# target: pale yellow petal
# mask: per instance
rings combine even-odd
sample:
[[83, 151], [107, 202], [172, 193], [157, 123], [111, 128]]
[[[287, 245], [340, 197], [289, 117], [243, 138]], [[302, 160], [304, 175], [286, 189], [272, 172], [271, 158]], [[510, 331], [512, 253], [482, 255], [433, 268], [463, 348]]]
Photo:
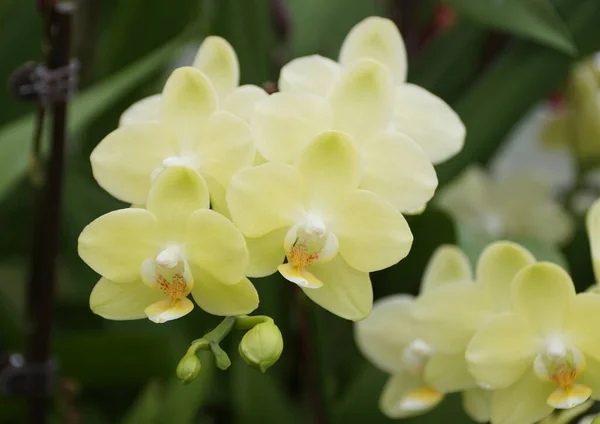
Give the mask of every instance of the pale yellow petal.
[[295, 284], [304, 289], [314, 290], [320, 288], [324, 285], [318, 278], [305, 268], [299, 268], [294, 266], [289, 263], [278, 265], [277, 269], [282, 276], [287, 280]]
[[331, 262], [309, 266], [307, 270], [323, 283], [323, 287], [316, 289], [303, 289], [304, 293], [313, 301], [334, 314], [346, 319], [357, 321], [363, 319], [368, 316], [372, 308], [373, 298], [371, 283], [368, 273], [360, 272], [352, 268], [338, 255]]
[[511, 302], [510, 297], [512, 282], [519, 271], [535, 262], [535, 258], [529, 251], [515, 243], [507, 242], [495, 242], [486, 247], [481, 254], [476, 269], [476, 276], [478, 284], [482, 284], [487, 292], [490, 300], [496, 311], [500, 312], [508, 310]]
[[471, 265], [468, 258], [462, 250], [456, 246], [448, 245], [443, 245], [436, 249], [433, 254], [426, 267], [421, 286], [421, 293], [425, 292], [446, 284], [450, 284], [458, 282], [469, 282], [473, 280]]
[[121, 126], [138, 123], [157, 122], [160, 120], [160, 116], [162, 103], [162, 94], [156, 94], [140, 100], [134, 103], [125, 110], [120, 117], [119, 124]]
[[414, 297], [407, 295], [397, 295], [384, 298], [375, 302], [371, 313], [367, 318], [355, 324], [354, 329], [355, 341], [362, 354], [372, 363], [384, 371], [391, 374], [402, 371], [404, 367], [402, 357], [404, 349], [417, 337], [415, 326], [411, 314]]
[[187, 220], [191, 214], [197, 210], [209, 208], [209, 195], [205, 181], [195, 170], [181, 166], [173, 166], [165, 169], [158, 174], [149, 192], [146, 204], [146, 209], [157, 217], [163, 236], [170, 241], [183, 241], [185, 237]]
[[247, 276], [254, 278], [266, 277], [276, 272], [278, 267], [284, 260], [285, 256], [285, 252], [283, 248], [283, 240], [289, 228], [284, 227], [270, 232], [261, 237], [253, 238], [246, 238], [246, 243], [249, 253], [249, 263], [247, 272]]
[[212, 177], [222, 186], [226, 187], [232, 175], [238, 170], [252, 165], [255, 157], [255, 149], [249, 125], [243, 120], [228, 112], [220, 111], [212, 115], [206, 123], [205, 134], [201, 141], [197, 144], [197, 154], [199, 166], [202, 174]]
[[327, 227], [339, 238], [339, 252], [350, 266], [362, 272], [372, 272], [392, 266], [407, 255], [412, 245], [413, 237], [405, 218], [395, 208], [375, 194], [365, 190], [357, 190], [348, 194], [338, 203], [326, 222]]
[[191, 214], [187, 222], [186, 241], [184, 248], [187, 260], [210, 273], [216, 279], [225, 284], [235, 284], [245, 276], [249, 261], [248, 252], [244, 238], [240, 231], [226, 218], [212, 210], [200, 210]]
[[346, 65], [351, 63], [360, 58], [370, 58], [381, 62], [387, 66], [393, 75], [396, 84], [402, 83], [406, 80], [407, 68], [407, 56], [405, 46], [401, 35], [394, 22], [388, 19], [379, 17], [370, 17], [365, 19], [353, 27], [346, 37], [342, 46], [340, 54], [340, 63]]
[[185, 149], [193, 149], [202, 133], [204, 125], [212, 113], [217, 110], [218, 102], [215, 90], [207, 76], [197, 69], [190, 67], [182, 67], [175, 70], [166, 82], [163, 92], [163, 101], [161, 119], [177, 136], [180, 146]]
[[328, 58], [318, 55], [312, 55], [294, 59], [282, 67], [280, 74], [278, 85], [279, 90], [283, 92], [291, 92], [310, 93], [325, 96], [339, 76], [340, 72], [340, 65], [336, 62]]
[[357, 189], [360, 178], [360, 165], [358, 152], [350, 136], [345, 133], [337, 131], [328, 131], [320, 134], [308, 144], [299, 156], [296, 166], [304, 181], [308, 203], [307, 207], [311, 210], [327, 210], [329, 206], [348, 193]]
[[93, 221], [84, 228], [78, 239], [78, 252], [80, 257], [95, 271], [107, 279], [120, 283], [125, 283], [139, 280], [141, 263], [146, 259], [154, 257], [159, 252], [159, 233], [157, 220], [151, 213], [142, 209], [131, 208], [114, 211], [106, 214]]
[[569, 309], [575, 297], [575, 291], [571, 278], [560, 266], [546, 262], [540, 262], [525, 268], [518, 273], [512, 285], [511, 296], [514, 311], [525, 315], [541, 334], [550, 335], [560, 333], [564, 326]]
[[600, 396], [600, 361], [597, 357], [597, 353], [595, 358], [586, 357], [586, 363], [585, 368], [580, 376], [578, 377], [577, 382], [588, 387], [592, 389], [592, 395], [593, 399], [598, 399]]
[[484, 389], [470, 389], [463, 392], [462, 397], [463, 408], [469, 417], [476, 422], [481, 423], [486, 423], [490, 421], [490, 408], [492, 392]]
[[592, 206], [587, 213], [586, 220], [586, 227], [590, 245], [592, 260], [596, 282], [600, 282], [600, 198]]
[[224, 284], [213, 278], [211, 274], [199, 267], [193, 266], [191, 268], [195, 283], [192, 292], [193, 297], [198, 306], [208, 313], [220, 316], [231, 316], [247, 314], [251, 313], [258, 307], [259, 301], [258, 295], [253, 285], [247, 278], [243, 278], [235, 284]]
[[385, 385], [379, 401], [379, 406], [382, 412], [390, 418], [396, 419], [409, 417], [422, 414], [432, 409], [442, 400], [444, 395], [432, 388], [427, 386], [423, 380], [407, 372], [401, 372], [390, 377]]
[[302, 148], [320, 132], [331, 129], [332, 121], [331, 111], [327, 101], [323, 98], [317, 95], [305, 93], [276, 93], [261, 101], [255, 105], [255, 109], [251, 124], [257, 149], [267, 160], [291, 163], [295, 160]]
[[91, 310], [96, 314], [104, 318], [112, 320], [127, 320], [144, 319], [148, 317], [144, 311], [150, 305], [164, 299], [165, 295], [159, 290], [149, 287], [139, 280], [128, 283], [116, 283], [105, 278], [101, 278], [95, 286], [91, 293], [89, 302]]
[[412, 84], [404, 84], [396, 88], [394, 110], [394, 124], [396, 129], [411, 137], [425, 152], [431, 161], [435, 164], [441, 163], [458, 153], [463, 147], [466, 134], [466, 129], [459, 116], [440, 98], [420, 87]]
[[471, 388], [476, 387], [476, 383], [472, 375], [469, 373], [464, 351], [454, 354], [443, 354], [435, 353], [430, 357], [425, 366], [424, 379], [431, 386], [444, 393], [460, 391]]
[[228, 207], [226, 201], [226, 190], [223, 185], [222, 185], [209, 175], [204, 175], [204, 179], [206, 183], [208, 190], [210, 194], [210, 208], [215, 211], [219, 213], [229, 219], [231, 219]]
[[176, 148], [177, 144], [173, 134], [167, 130], [164, 126], [157, 123], [146, 123], [144, 124], [132, 124], [121, 127], [107, 135], [96, 147], [92, 152], [90, 157], [93, 175], [100, 186], [116, 198], [128, 203], [145, 204], [147, 194], [151, 184], [151, 179], [153, 171], [161, 167], [164, 160], [177, 154]]
[[340, 77], [329, 93], [333, 115], [333, 129], [341, 130], [349, 133], [360, 143], [365, 141], [376, 133], [387, 128], [391, 121], [393, 109], [393, 84], [389, 70], [381, 63], [368, 59], [361, 59], [345, 68]]
[[233, 221], [246, 237], [260, 237], [276, 229], [286, 226], [291, 226], [303, 218], [304, 212], [303, 200], [304, 196], [302, 178], [295, 168], [289, 165], [278, 163], [268, 163], [255, 167], [242, 170], [234, 175], [227, 190], [226, 199]]
[[513, 424], [536, 423], [552, 413], [553, 408], [546, 403], [547, 398], [553, 390], [554, 386], [547, 382], [541, 380], [531, 371], [524, 374], [519, 381], [509, 388], [495, 391], [492, 396], [491, 409], [491, 422], [495, 424]]
[[244, 85], [234, 89], [223, 101], [220, 108], [233, 114], [249, 123], [254, 112], [255, 105], [260, 101], [268, 97], [268, 95], [265, 90], [260, 87], [253, 85]]
[[511, 312], [504, 312], [489, 319], [476, 333], [468, 345], [465, 356], [468, 363], [469, 370], [477, 382], [496, 389], [505, 388], [515, 383], [523, 374], [526, 370], [531, 369], [538, 349], [539, 336], [523, 315]]
[[420, 335], [425, 342], [433, 347], [435, 351], [449, 354], [464, 351], [475, 332], [488, 315], [490, 311], [485, 300], [485, 293], [479, 286], [471, 282], [461, 282], [453, 284], [444, 285], [424, 293], [416, 300], [413, 312], [414, 317], [420, 325]]
[[217, 36], [210, 36], [205, 38], [200, 47], [193, 62], [193, 66], [203, 72], [213, 84], [219, 98], [222, 99], [238, 86], [239, 82], [239, 65], [237, 56], [233, 48], [227, 40]]
[[564, 332], [569, 335], [571, 341], [587, 358], [592, 357], [600, 361], [600, 295], [592, 293], [580, 293], [573, 299], [568, 312], [564, 326]]
[[410, 138], [397, 132], [387, 131], [378, 134], [362, 146], [363, 172], [361, 187], [379, 194], [402, 212], [413, 212], [423, 207], [433, 196], [438, 183], [437, 177], [433, 166], [420, 147], [413, 142]]
[[183, 317], [192, 311], [194, 307], [193, 303], [187, 298], [175, 299], [177, 300], [169, 299], [165, 299], [150, 305], [145, 309], [145, 313], [151, 321], [158, 323], [162, 323], [174, 320]]

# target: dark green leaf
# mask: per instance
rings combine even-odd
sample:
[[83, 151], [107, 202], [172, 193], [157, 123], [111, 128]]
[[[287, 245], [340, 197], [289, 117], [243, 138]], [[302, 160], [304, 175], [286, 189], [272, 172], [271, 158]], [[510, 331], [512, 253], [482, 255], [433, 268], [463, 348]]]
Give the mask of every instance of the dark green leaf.
[[[452, 159], [438, 167], [438, 176], [441, 186], [459, 174], [468, 164], [489, 159], [510, 130], [533, 105], [561, 83], [567, 77], [572, 60], [559, 52], [533, 45], [525, 41], [521, 41], [504, 53], [487, 73], [482, 76], [454, 106], [467, 127], [467, 139], [463, 150]], [[587, 54], [600, 49], [600, 27], [597, 23], [600, 18], [600, 2], [593, 0], [573, 0], [567, 18], [568, 26], [576, 38], [580, 52]]]
[[279, 387], [271, 374], [275, 368], [270, 369], [264, 374], [244, 363], [238, 356], [232, 358], [233, 364], [229, 370], [231, 381], [232, 393], [236, 417], [235, 422], [239, 424], [270, 423], [295, 423], [304, 422], [296, 409], [286, 396], [284, 390]]
[[572, 55], [576, 54], [577, 50], [568, 29], [550, 0], [445, 0], [460, 13], [482, 24], [509, 32], [541, 43]]
[[351, 28], [361, 20], [369, 16], [376, 15], [380, 16], [384, 14], [383, 2], [367, 1], [354, 2], [350, 8], [346, 0], [290, 0], [289, 5], [292, 21], [292, 30], [290, 44], [293, 57], [315, 54], [319, 54], [333, 58], [337, 58], [342, 42]]

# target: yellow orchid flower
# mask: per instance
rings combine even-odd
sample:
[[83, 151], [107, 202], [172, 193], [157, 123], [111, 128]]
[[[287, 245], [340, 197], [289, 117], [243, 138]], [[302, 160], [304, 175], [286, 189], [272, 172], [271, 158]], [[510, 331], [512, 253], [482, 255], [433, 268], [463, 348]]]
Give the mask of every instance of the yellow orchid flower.
[[[317, 136], [303, 151], [294, 165], [276, 162], [242, 170], [235, 174], [227, 190], [227, 203], [233, 221], [247, 238], [251, 257], [248, 275], [256, 277], [270, 275], [278, 270], [288, 280], [299, 285], [312, 300], [333, 313], [347, 319], [356, 320], [366, 317], [372, 308], [372, 288], [368, 273], [391, 266], [406, 256], [412, 244], [412, 235], [404, 217], [388, 203], [371, 192], [359, 189], [360, 170], [358, 152], [350, 136], [339, 131], [328, 131]], [[287, 263], [281, 264], [286, 256]]]
[[390, 127], [393, 109], [393, 84], [391, 75], [386, 66], [371, 59], [360, 59], [343, 70], [326, 97], [306, 92], [282, 92], [274, 94], [256, 104], [251, 124], [256, 147], [263, 157], [272, 162], [293, 163], [306, 145], [322, 131], [339, 130], [351, 135], [359, 153], [363, 170], [360, 181], [360, 188], [371, 191], [383, 197], [401, 212], [412, 213], [421, 209], [433, 195], [438, 182], [433, 165], [421, 148], [408, 136]]
[[[375, 303], [371, 315], [355, 325], [355, 339], [360, 350], [374, 365], [391, 375], [382, 393], [380, 401], [380, 408], [389, 418], [402, 418], [423, 413], [436, 406], [446, 392], [471, 387], [463, 393], [463, 403], [467, 412], [476, 422], [485, 422], [489, 421], [488, 400], [489, 394], [484, 390], [477, 388], [474, 379], [465, 372], [466, 362], [460, 357], [449, 367], [447, 355], [438, 353], [420, 337], [420, 323], [413, 318], [414, 297], [406, 295], [398, 295], [381, 299]], [[452, 246], [442, 246], [435, 252], [427, 267], [421, 286], [423, 294], [446, 285], [465, 283], [472, 284], [470, 265], [461, 250]], [[433, 385], [427, 378], [431, 378], [438, 386]]]
[[120, 320], [147, 318], [158, 323], [178, 318], [193, 310], [193, 303], [186, 297], [191, 293], [197, 304], [207, 312], [216, 315], [237, 315], [251, 313], [258, 305], [258, 296], [252, 284], [245, 276], [248, 263], [248, 254], [243, 236], [233, 224], [218, 213], [208, 209], [209, 197], [205, 182], [196, 172], [186, 167], [172, 166], [160, 172], [150, 190], [145, 209], [131, 208], [114, 211], [95, 219], [80, 234], [78, 249], [80, 257], [102, 277], [93, 289], [90, 299], [90, 307], [97, 314], [107, 319]]
[[144, 204], [154, 176], [163, 169], [172, 166], [186, 166], [202, 175], [209, 187], [211, 206], [221, 212], [225, 212], [224, 197], [226, 187], [232, 174], [244, 167], [251, 166], [254, 160], [255, 152], [249, 125], [241, 119], [228, 112], [217, 110], [217, 96], [212, 84], [201, 71], [190, 67], [176, 69], [168, 80], [163, 91], [160, 121], [131, 124], [120, 127], [104, 138], [91, 154], [92, 171], [99, 185], [119, 200], [134, 204]]
[[576, 295], [570, 276], [556, 264], [541, 262], [523, 268], [515, 277], [510, 286], [510, 309], [487, 320], [479, 329], [470, 342], [466, 352], [466, 357], [470, 371], [477, 381], [494, 389], [491, 406], [491, 423], [496, 424], [529, 424], [539, 421], [551, 414], [554, 408], [569, 409], [581, 404], [591, 397], [597, 400], [600, 396], [600, 297], [594, 294], [585, 293]]
[[[239, 86], [240, 73], [238, 59], [235, 51], [228, 41], [218, 36], [208, 36], [203, 42], [199, 48], [192, 66], [201, 71], [210, 80], [218, 98], [219, 109], [230, 112], [238, 117], [248, 121], [255, 103], [269, 95], [261, 88], [254, 85], [247, 85]], [[120, 116], [120, 126], [133, 123], [152, 122], [160, 121], [163, 97], [160, 93], [145, 98], [133, 104]]]
[[460, 223], [480, 233], [494, 238], [511, 237], [527, 237], [551, 244], [565, 242], [573, 233], [573, 223], [567, 212], [553, 196], [550, 185], [530, 174], [521, 173], [495, 180], [480, 167], [472, 166], [439, 193], [436, 203], [450, 214]]
[[590, 245], [591, 255], [596, 285], [595, 285], [592, 290], [600, 292], [600, 290], [597, 285], [600, 281], [600, 199], [597, 199], [588, 211], [586, 217], [586, 227]]
[[[279, 80], [279, 88], [282, 92], [295, 93], [312, 93], [324, 97], [329, 97], [346, 72], [363, 59], [375, 60], [387, 68], [392, 80], [388, 100], [393, 110], [388, 126], [407, 136], [419, 145], [434, 164], [441, 163], [459, 152], [464, 144], [465, 128], [457, 114], [441, 99], [421, 87], [406, 82], [407, 68], [406, 50], [402, 37], [393, 21], [379, 17], [368, 17], [354, 26], [345, 38], [340, 53], [338, 62], [316, 55], [294, 59], [282, 68]], [[366, 115], [372, 119], [373, 113]]]

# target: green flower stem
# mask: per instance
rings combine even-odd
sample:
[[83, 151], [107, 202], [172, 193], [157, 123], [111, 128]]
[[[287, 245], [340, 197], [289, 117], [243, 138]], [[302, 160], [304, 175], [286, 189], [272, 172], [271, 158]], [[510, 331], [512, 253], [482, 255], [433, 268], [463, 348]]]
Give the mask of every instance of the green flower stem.
[[218, 344], [230, 333], [234, 326], [238, 318], [233, 316], [224, 318], [222, 322], [216, 327], [211, 331], [200, 338], [193, 341], [188, 349], [188, 353], [196, 353], [199, 349], [205, 350], [209, 350], [211, 342]]

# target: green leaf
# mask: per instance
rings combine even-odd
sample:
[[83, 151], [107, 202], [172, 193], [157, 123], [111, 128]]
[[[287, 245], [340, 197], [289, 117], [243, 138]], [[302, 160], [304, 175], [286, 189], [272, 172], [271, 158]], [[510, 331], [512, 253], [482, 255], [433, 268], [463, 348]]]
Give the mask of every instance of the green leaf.
[[337, 58], [341, 45], [346, 35], [353, 26], [366, 17], [374, 15], [382, 16], [386, 13], [382, 2], [368, 1], [361, 1], [353, 2], [350, 8], [347, 0], [292, 0], [288, 2], [292, 21], [292, 29], [290, 43], [293, 57], [315, 54], [316, 53], [333, 58]]
[[[536, 102], [561, 83], [567, 76], [572, 62], [569, 58], [557, 51], [541, 48], [525, 41], [521, 41], [505, 52], [480, 79], [473, 84], [462, 98], [453, 105], [467, 127], [467, 138], [464, 148], [457, 156], [437, 167], [438, 177], [441, 187], [456, 176], [470, 163], [488, 160], [495, 152], [510, 130]], [[600, 25], [597, 24], [600, 19], [600, 2], [593, 0], [572, 0], [567, 16], [567, 23], [578, 42], [578, 46], [582, 54], [587, 54], [600, 49]]]
[[243, 362], [237, 355], [232, 359], [233, 365], [228, 371], [231, 375], [232, 396], [235, 407], [236, 423], [240, 424], [269, 423], [292, 423], [308, 422], [299, 416], [299, 412], [285, 395], [285, 392], [276, 382], [272, 375], [274, 368], [263, 374]]
[[533, 40], [571, 55], [575, 55], [577, 51], [570, 33], [562, 19], [550, 0], [445, 0], [460, 13], [482, 24], [512, 33], [519, 36]]
[[481, 48], [485, 39], [484, 30], [469, 23], [461, 21], [452, 28], [431, 40], [414, 61], [409, 61], [409, 69], [408, 80], [413, 83], [425, 88], [446, 100], [450, 101], [463, 92], [465, 87], [472, 83], [473, 79], [480, 67]]
[[162, 400], [162, 393], [160, 385], [156, 382], [151, 382], [145, 387], [132, 407], [127, 412], [120, 424], [136, 424], [140, 423], [149, 424], [160, 424], [159, 416]]
[[[169, 43], [124, 70], [88, 89], [76, 97], [69, 105], [69, 121], [68, 129], [70, 133], [80, 131], [102, 114], [123, 96], [131, 90], [164, 66], [167, 61], [172, 57], [173, 51], [177, 44]], [[0, 198], [25, 174], [29, 162], [30, 148], [30, 141], [32, 137], [35, 116], [31, 114], [3, 127], [0, 131], [0, 157], [7, 159], [0, 169]]]
[[214, 33], [227, 39], [232, 45], [238, 54], [241, 71], [241, 83], [261, 84], [268, 80], [272, 80], [276, 77], [275, 60], [273, 52], [276, 41], [272, 23], [271, 2], [263, 0], [245, 0], [241, 2], [237, 0], [217, 0], [218, 7], [213, 28]]

